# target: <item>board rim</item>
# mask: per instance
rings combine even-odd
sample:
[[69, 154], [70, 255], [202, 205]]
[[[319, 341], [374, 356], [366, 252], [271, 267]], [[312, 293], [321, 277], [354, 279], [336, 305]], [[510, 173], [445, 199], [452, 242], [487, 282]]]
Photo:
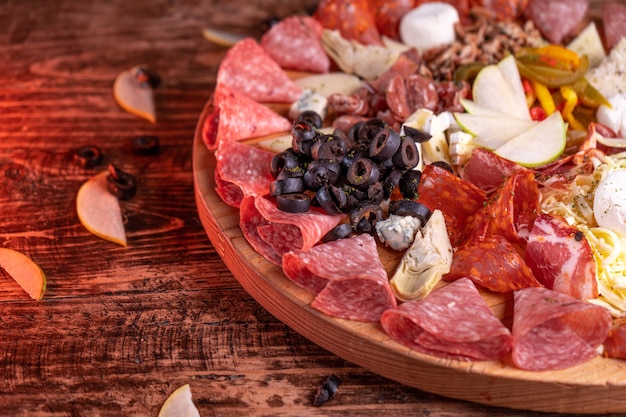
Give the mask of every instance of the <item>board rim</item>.
[[497, 407], [544, 412], [590, 414], [626, 413], [626, 361], [599, 357], [578, 366], [558, 371], [534, 372], [517, 369], [506, 358], [502, 361], [467, 362], [442, 359], [416, 352], [390, 339], [378, 324], [357, 322], [329, 317], [315, 310], [308, 305], [313, 299], [313, 295], [290, 282], [280, 269], [257, 254], [242, 235], [238, 225], [238, 210], [224, 203], [216, 193], [213, 174], [216, 162], [214, 154], [206, 148], [202, 138], [202, 127], [207, 116], [213, 112], [210, 98], [199, 116], [193, 143], [192, 162], [195, 200], [201, 223], [217, 252], [235, 278], [248, 294], [276, 318], [312, 342], [346, 360], [379, 375], [417, 389], [451, 398]]

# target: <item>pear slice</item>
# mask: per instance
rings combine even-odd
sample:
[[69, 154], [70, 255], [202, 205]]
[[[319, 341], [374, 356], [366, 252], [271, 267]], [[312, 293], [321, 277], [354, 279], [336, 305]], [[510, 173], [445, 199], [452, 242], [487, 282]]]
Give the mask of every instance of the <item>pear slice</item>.
[[121, 245], [126, 246], [127, 242], [118, 198], [107, 190], [107, 181], [108, 171], [104, 171], [91, 178], [82, 185], [78, 192], [76, 202], [79, 220], [88, 231], [101, 238]]
[[553, 114], [530, 129], [513, 138], [494, 150], [497, 155], [520, 164], [527, 167], [537, 167], [553, 161], [561, 155], [565, 148], [566, 143], [567, 125], [564, 121], [560, 112], [554, 112]]
[[455, 113], [454, 116], [457, 123], [461, 129], [474, 136], [472, 143], [479, 146], [492, 150], [502, 145], [510, 139], [534, 127], [539, 122], [514, 118], [510, 116], [483, 116], [464, 113]]
[[505, 113], [499, 111], [495, 111], [476, 104], [474, 101], [463, 98], [461, 98], [460, 103], [466, 112], [473, 115], [482, 116], [487, 116], [508, 117]]
[[210, 28], [205, 28], [202, 30], [202, 34], [205, 39], [217, 45], [224, 47], [230, 47], [234, 45], [241, 40], [245, 38], [245, 36]]
[[192, 401], [192, 396], [189, 384], [185, 384], [174, 391], [166, 400], [163, 404], [159, 412], [158, 417], [200, 417], [199, 412]]
[[522, 81], [514, 55], [509, 55], [496, 64], [501, 73], [512, 94], [513, 102], [515, 106], [515, 112], [519, 114], [522, 119], [527, 120], [531, 119], [530, 114]]
[[122, 72], [116, 77], [113, 88], [113, 94], [116, 101], [121, 108], [130, 113], [154, 123], [156, 122], [156, 112], [153, 89], [148, 83], [141, 82], [135, 75], [139, 67], [136, 67]]
[[42, 299], [46, 289], [46, 276], [42, 269], [30, 258], [21, 252], [6, 248], [0, 248], [0, 265], [22, 288], [32, 298], [37, 300]]

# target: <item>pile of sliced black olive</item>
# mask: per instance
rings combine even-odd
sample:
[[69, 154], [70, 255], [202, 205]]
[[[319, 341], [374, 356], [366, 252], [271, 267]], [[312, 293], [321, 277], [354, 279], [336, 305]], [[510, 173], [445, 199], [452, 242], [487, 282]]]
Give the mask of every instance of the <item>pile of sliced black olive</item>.
[[[430, 140], [430, 135], [420, 130], [405, 128], [403, 137], [379, 118], [357, 123], [346, 132], [336, 129], [331, 135], [318, 132], [322, 125], [322, 118], [316, 112], [304, 111], [294, 122], [292, 128], [292, 147], [276, 155], [271, 162], [271, 171], [274, 178], [269, 193], [276, 198], [278, 208], [287, 212], [306, 212], [312, 205], [321, 207], [329, 214], [348, 214], [351, 226], [339, 225], [325, 240], [330, 240], [345, 237], [353, 231], [361, 233], [373, 233], [375, 223], [383, 218], [382, 202], [388, 200], [397, 186], [405, 201], [416, 199], [421, 172], [415, 169], [421, 158], [416, 143]], [[430, 215], [428, 209], [412, 200], [412, 204], [401, 206], [406, 213], [422, 218], [424, 224]], [[399, 207], [397, 203], [389, 206], [391, 215]]]

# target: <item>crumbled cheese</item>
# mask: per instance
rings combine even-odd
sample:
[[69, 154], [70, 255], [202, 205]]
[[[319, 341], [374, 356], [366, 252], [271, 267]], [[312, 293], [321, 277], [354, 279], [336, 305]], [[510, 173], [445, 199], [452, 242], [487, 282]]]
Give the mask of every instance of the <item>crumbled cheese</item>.
[[617, 94], [626, 92], [626, 38], [622, 38], [620, 42], [613, 48], [608, 56], [603, 60], [599, 66], [590, 70], [586, 76], [587, 80], [601, 93], [607, 98]]
[[415, 217], [409, 216], [400, 216], [392, 214], [386, 219], [377, 222], [375, 226], [377, 235], [380, 241], [392, 249], [399, 251], [406, 249], [411, 245], [421, 225], [421, 221]]

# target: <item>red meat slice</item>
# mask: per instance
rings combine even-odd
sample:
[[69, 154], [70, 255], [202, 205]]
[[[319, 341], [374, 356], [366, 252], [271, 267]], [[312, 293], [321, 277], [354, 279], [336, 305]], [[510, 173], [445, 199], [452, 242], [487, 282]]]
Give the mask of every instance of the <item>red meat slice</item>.
[[290, 251], [283, 256], [283, 270], [286, 276], [299, 286], [317, 294], [310, 306], [330, 316], [366, 322], [378, 322], [383, 312], [391, 308], [395, 308], [397, 304], [389, 283], [386, 271], [377, 254], [376, 240], [370, 235], [362, 234], [357, 236], [321, 244], [306, 250]]
[[529, 287], [540, 287], [541, 285], [535, 278], [532, 272], [514, 246], [502, 236], [488, 236], [469, 245], [463, 246], [455, 252], [450, 272], [443, 277], [447, 281], [451, 281], [466, 277], [472, 280], [475, 284], [492, 291], [504, 293]]
[[237, 141], [291, 130], [291, 122], [271, 109], [224, 85], [219, 85], [214, 94], [214, 111], [205, 119], [202, 130], [203, 140], [208, 149], [213, 150], [219, 147], [222, 142], [229, 141]]
[[286, 73], [253, 38], [245, 38], [230, 48], [220, 65], [217, 75], [217, 86], [226, 86], [245, 95], [258, 102], [294, 102], [300, 97], [301, 89], [289, 77]]
[[329, 231], [342, 221], [345, 215], [329, 215], [315, 207], [304, 213], [290, 213], [279, 210], [274, 201], [262, 196], [244, 196], [240, 206], [240, 226], [243, 235], [251, 246], [261, 255], [270, 262], [281, 267], [283, 253], [289, 250], [305, 250], [310, 248], [314, 245]]
[[596, 274], [596, 265], [592, 250], [589, 243], [583, 233], [576, 228], [569, 225], [565, 220], [560, 217], [548, 214], [540, 214], [536, 219], [530, 235], [526, 249], [525, 260], [537, 279], [546, 287], [555, 291], [569, 295], [579, 299], [593, 299], [598, 297]]
[[468, 278], [462, 278], [448, 285], [435, 290], [425, 298], [401, 304], [396, 308], [385, 312], [381, 319], [381, 324], [385, 332], [394, 340], [417, 351], [438, 357], [465, 360], [495, 360], [500, 358], [511, 350], [511, 335], [509, 331], [492, 312], [480, 295], [473, 283]]
[[459, 246], [466, 219], [482, 207], [485, 201], [486, 194], [476, 186], [460, 178], [443, 168], [433, 165], [427, 165], [423, 170], [418, 190], [418, 200], [432, 211], [439, 209], [443, 213], [451, 242], [453, 246]]
[[570, 37], [575, 34], [576, 30], [580, 28], [586, 16], [589, 6], [589, 0], [530, 0], [525, 10], [525, 16], [532, 21], [545, 38], [552, 43], [557, 44], [561, 44]]
[[512, 332], [513, 336], [512, 359], [519, 368], [532, 371], [542, 371], [563, 369], [586, 362], [597, 356], [599, 348], [607, 337], [611, 326], [611, 315], [607, 309], [546, 288], [526, 288], [514, 293], [514, 311]]
[[471, 156], [464, 166], [459, 171], [460, 177], [469, 182], [475, 185], [489, 194], [493, 192], [501, 186], [504, 181], [514, 173], [520, 170], [528, 170], [518, 164], [501, 157], [486, 149], [482, 148], [477, 148], [472, 151]]
[[261, 149], [237, 142], [224, 141], [216, 153], [216, 163], [215, 176], [218, 195], [228, 204], [238, 208], [244, 195], [267, 195], [273, 178], [270, 168], [274, 154]]
[[323, 29], [319, 22], [309, 16], [291, 16], [282, 20], [268, 30], [261, 39], [261, 46], [274, 60], [278, 64], [284, 69], [322, 73], [329, 72], [330, 60], [323, 47], [320, 40]]
[[602, 11], [602, 20], [604, 31], [605, 42], [608, 49], [612, 48], [624, 37], [626, 37], [626, 6], [621, 2], [612, 1], [614, 2], [609, 2], [604, 5]]
[[314, 14], [314, 18], [320, 22], [324, 28], [331, 30], [338, 30], [343, 38], [350, 40], [354, 40], [365, 45], [382, 45], [381, 37], [376, 27], [374, 14], [371, 8], [368, 0], [321, 0]]
[[604, 355], [608, 357], [613, 358], [626, 359], [626, 324], [623, 323], [611, 329], [604, 343]]

